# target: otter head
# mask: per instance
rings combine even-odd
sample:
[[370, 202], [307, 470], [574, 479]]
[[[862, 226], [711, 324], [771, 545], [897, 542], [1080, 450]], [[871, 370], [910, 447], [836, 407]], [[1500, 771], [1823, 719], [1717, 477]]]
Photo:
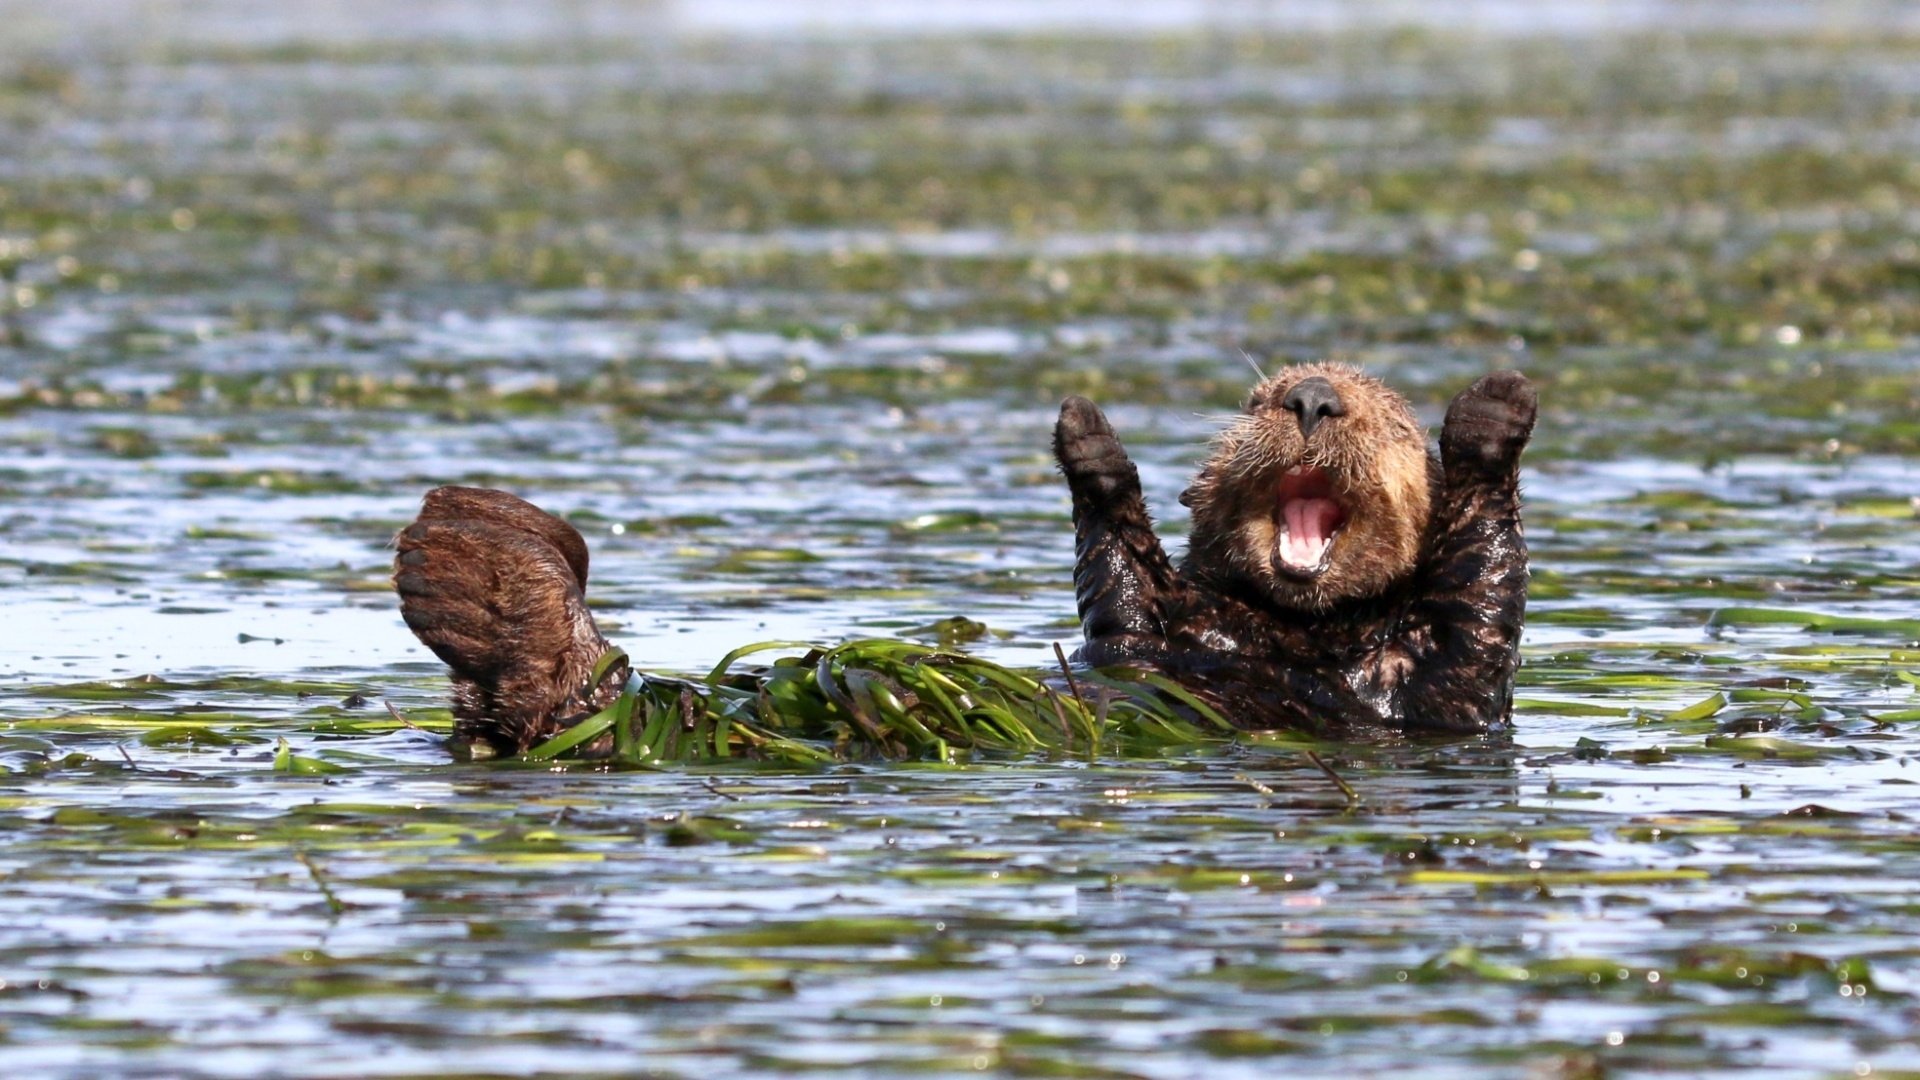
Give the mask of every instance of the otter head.
[[1181, 501], [1193, 510], [1186, 573], [1234, 595], [1248, 592], [1284, 609], [1323, 610], [1343, 601], [1376, 595], [1413, 570], [1430, 512], [1430, 470], [1426, 436], [1405, 399], [1379, 381], [1347, 365], [1320, 363], [1286, 368], [1252, 391], [1242, 416], [1217, 437], [1212, 452]]

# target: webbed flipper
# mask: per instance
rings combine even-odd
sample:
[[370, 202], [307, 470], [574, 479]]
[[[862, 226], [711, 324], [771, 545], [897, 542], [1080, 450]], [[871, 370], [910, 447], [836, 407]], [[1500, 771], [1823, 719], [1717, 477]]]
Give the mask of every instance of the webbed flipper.
[[456, 736], [485, 741], [501, 752], [516, 753], [564, 728], [569, 721], [602, 706], [616, 696], [628, 675], [622, 662], [593, 680], [594, 667], [608, 647], [586, 607], [584, 593], [588, 561], [586, 545], [572, 525], [514, 496], [487, 489], [448, 486], [428, 493], [419, 517], [397, 535], [394, 584], [407, 625], [451, 670]]

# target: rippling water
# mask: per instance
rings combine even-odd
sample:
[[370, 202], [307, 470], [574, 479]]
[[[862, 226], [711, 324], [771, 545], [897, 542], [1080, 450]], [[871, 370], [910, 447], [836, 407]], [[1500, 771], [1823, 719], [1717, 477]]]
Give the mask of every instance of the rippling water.
[[[1920, 1069], [1914, 779], [1920, 660], [1920, 386], [1913, 374], [1918, 42], [1753, 19], [1659, 35], [1365, 29], [1318, 38], [1265, 31], [803, 38], [641, 32], [649, 10], [556, 5], [503, 22], [438, 4], [395, 38], [390, 10], [313, 22], [232, 2], [218, 21], [155, 4], [62, 22], [0, 2], [22, 31], [0, 47], [0, 853], [0, 1063], [23, 1075], [975, 1074], [1179, 1077], [1418, 1071], [1423, 1075], [1848, 1074]], [[1204, 439], [1252, 380], [1241, 352], [1269, 364], [1333, 353], [1405, 388], [1429, 422], [1476, 372], [1518, 365], [1541, 385], [1544, 414], [1525, 480], [1536, 573], [1514, 741], [1321, 747], [1361, 800], [1354, 806], [1286, 740], [1255, 739], [1162, 758], [591, 772], [461, 764], [379, 707], [443, 717], [440, 669], [397, 619], [385, 543], [434, 483], [504, 485], [574, 519], [593, 546], [596, 616], [648, 668], [695, 672], [747, 641], [906, 634], [955, 614], [994, 628], [972, 651], [1038, 668], [1073, 628], [1067, 503], [1045, 451], [1055, 403], [1071, 391], [1108, 403], [1170, 536]], [[280, 740], [338, 772], [274, 772]]]

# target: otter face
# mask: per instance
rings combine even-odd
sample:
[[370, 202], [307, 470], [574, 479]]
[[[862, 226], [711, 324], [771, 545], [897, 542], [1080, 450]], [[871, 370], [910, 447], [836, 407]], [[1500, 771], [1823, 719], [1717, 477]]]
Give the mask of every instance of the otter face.
[[1426, 436], [1405, 399], [1382, 383], [1347, 365], [1325, 363], [1287, 367], [1253, 390], [1242, 416], [1216, 439], [1211, 455], [1181, 500], [1194, 511], [1186, 572], [1231, 592], [1251, 588], [1277, 606], [1318, 611], [1342, 601], [1376, 595], [1413, 570], [1430, 511], [1430, 467]]

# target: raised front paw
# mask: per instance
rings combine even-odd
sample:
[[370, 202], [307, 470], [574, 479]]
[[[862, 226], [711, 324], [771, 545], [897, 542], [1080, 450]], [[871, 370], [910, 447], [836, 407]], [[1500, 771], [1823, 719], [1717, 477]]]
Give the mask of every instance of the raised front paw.
[[1138, 475], [1103, 412], [1085, 397], [1074, 396], [1063, 401], [1054, 435], [1055, 456], [1075, 493], [1091, 497], [1103, 497], [1138, 488]]
[[1501, 371], [1484, 376], [1454, 398], [1448, 409], [1441, 436], [1443, 461], [1450, 470], [1464, 467], [1479, 470], [1513, 469], [1531, 436], [1537, 413], [1537, 394], [1527, 378], [1517, 371]]

